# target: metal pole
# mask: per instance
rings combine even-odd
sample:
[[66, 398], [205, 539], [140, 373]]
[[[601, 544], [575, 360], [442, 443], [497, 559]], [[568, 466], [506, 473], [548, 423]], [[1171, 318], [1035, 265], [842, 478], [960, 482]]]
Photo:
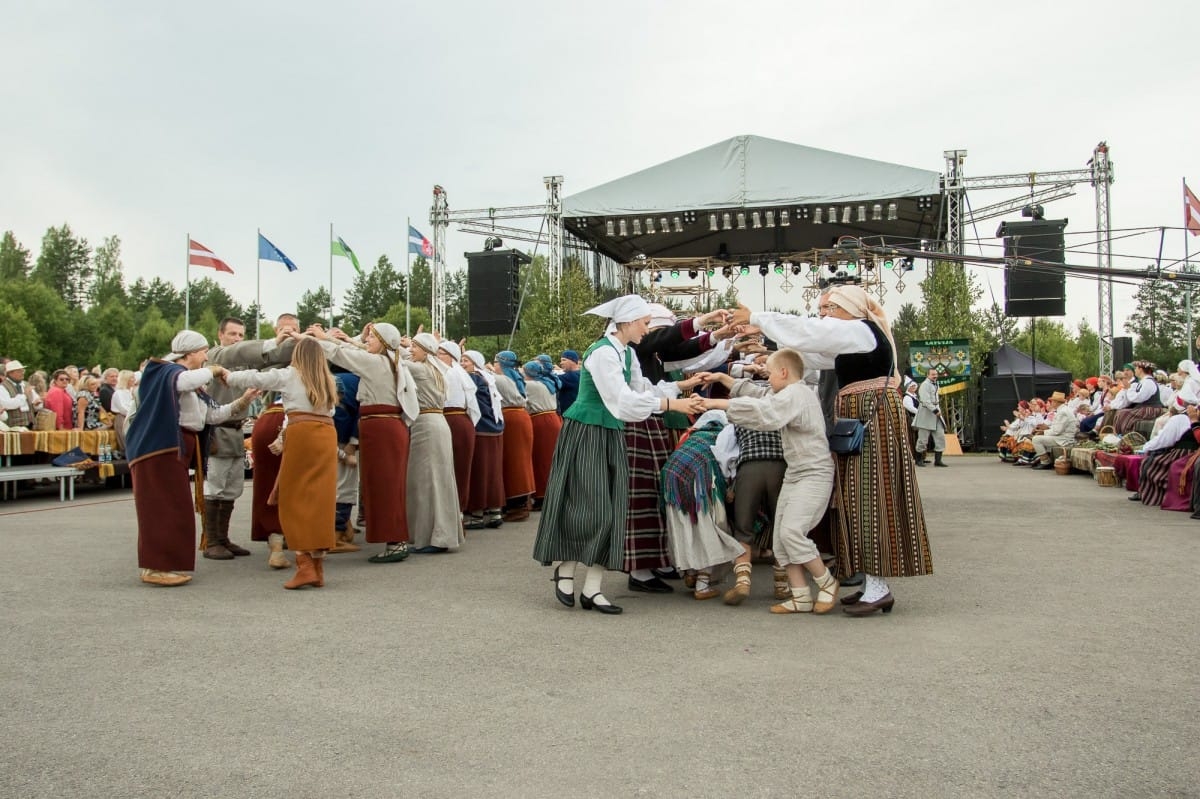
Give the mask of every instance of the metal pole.
[[329, 239], [330, 245], [328, 249], [329, 253], [329, 327], [333, 328], [333, 268], [332, 253], [333, 231], [333, 223], [330, 223], [329, 230], [330, 228]]
[[[1187, 334], [1188, 360], [1193, 360], [1193, 348], [1194, 342], [1192, 304], [1192, 284], [1188, 281], [1185, 285], [1186, 289], [1185, 298], [1185, 306], [1187, 321]], [[1184, 273], [1190, 273], [1188, 236], [1189, 232], [1186, 225], [1182, 231], [1185, 255], [1183, 269]], [[1182, 179], [1184, 191], [1185, 214], [1191, 214], [1188, 210], [1186, 178]], [[1185, 217], [1190, 221], [1190, 216]]]
[[254, 331], [253, 338], [257, 340], [259, 333], [259, 318], [261, 315], [261, 260], [259, 257], [260, 253], [257, 249], [261, 240], [261, 227], [257, 229], [256, 250], [256, 301], [255, 305], [256, 315], [254, 321]]
[[406, 228], [404, 236], [406, 259], [406, 270], [405, 274], [406, 280], [406, 313], [405, 336], [411, 336], [411, 229], [411, 218], [406, 216]]
[[187, 251], [185, 263], [185, 320], [184, 329], [189, 328], [190, 320], [190, 263], [191, 245], [190, 232], [187, 236]]

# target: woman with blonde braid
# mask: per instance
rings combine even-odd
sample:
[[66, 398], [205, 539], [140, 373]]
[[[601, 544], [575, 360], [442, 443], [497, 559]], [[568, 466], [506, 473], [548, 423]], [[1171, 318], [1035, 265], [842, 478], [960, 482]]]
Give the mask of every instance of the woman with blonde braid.
[[371, 543], [385, 543], [385, 550], [369, 558], [371, 563], [395, 563], [408, 558], [409, 550], [406, 492], [396, 487], [406, 485], [409, 459], [409, 427], [419, 414], [419, 405], [413, 380], [399, 354], [401, 335], [396, 327], [388, 323], [374, 323], [365, 330], [361, 347], [338, 329], [326, 332], [318, 324], [309, 328], [309, 332], [320, 340], [327, 360], [359, 375], [359, 463], [361, 478], [361, 503], [365, 508], [366, 526], [365, 539]]
[[337, 476], [337, 436], [331, 415], [338, 400], [334, 379], [328, 368], [320, 342], [295, 332], [296, 344], [290, 365], [284, 368], [264, 371], [244, 370], [228, 373], [223, 380], [234, 389], [253, 388], [280, 392], [286, 419], [283, 454], [274, 492], [280, 520], [289, 548], [296, 553], [296, 572], [283, 588], [324, 587], [324, 554], [335, 546], [335, 534], [329, 522], [335, 511]]
[[888, 320], [881, 306], [860, 287], [841, 284], [830, 289], [821, 307], [823, 318], [804, 318], [780, 313], [752, 312], [744, 305], [734, 314], [733, 324], [749, 323], [782, 346], [799, 350], [810, 368], [832, 369], [838, 378], [837, 417], [861, 420], [866, 426], [862, 447], [859, 453], [835, 456], [834, 546], [840, 575], [865, 572], [863, 591], [842, 599], [846, 614], [857, 616], [891, 612], [895, 600], [884, 578], [931, 574], [933, 570], [924, 514], [908, 442], [906, 418], [898, 388], [900, 384], [895, 348]]
[[445, 418], [443, 409], [446, 392], [446, 366], [437, 359], [438, 341], [432, 334], [422, 332], [413, 337], [410, 350], [401, 349], [401, 356], [412, 358], [408, 365], [415, 385], [420, 411], [410, 430], [410, 460], [421, 466], [408, 471], [406, 484], [408, 496], [416, 500], [406, 505], [413, 552], [421, 554], [439, 553], [461, 546], [463, 534], [455, 477], [451, 430]]

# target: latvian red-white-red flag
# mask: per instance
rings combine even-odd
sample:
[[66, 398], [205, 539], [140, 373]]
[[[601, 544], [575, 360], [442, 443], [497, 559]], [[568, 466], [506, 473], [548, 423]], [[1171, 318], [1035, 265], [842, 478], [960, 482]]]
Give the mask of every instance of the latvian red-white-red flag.
[[189, 265], [212, 268], [220, 272], [226, 272], [232, 274], [234, 270], [224, 261], [215, 256], [213, 252], [206, 247], [193, 240], [189, 239]]
[[1194, 235], [1200, 235], [1200, 200], [1188, 188], [1185, 181], [1184, 186], [1185, 218], [1185, 228]]

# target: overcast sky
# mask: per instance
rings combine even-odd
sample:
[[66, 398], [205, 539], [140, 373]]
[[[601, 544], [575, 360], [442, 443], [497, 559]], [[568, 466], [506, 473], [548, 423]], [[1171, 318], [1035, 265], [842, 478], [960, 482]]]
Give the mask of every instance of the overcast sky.
[[[0, 223], [37, 255], [45, 228], [65, 222], [96, 246], [107, 234], [121, 236], [127, 279], [158, 275], [183, 286], [187, 233], [231, 263], [235, 276], [194, 269], [192, 275], [214, 277], [244, 304], [255, 300], [256, 227], [301, 266], [293, 275], [272, 261], [261, 264], [263, 305], [270, 316], [293, 307], [301, 293], [329, 283], [329, 223], [369, 265], [382, 253], [404, 264], [406, 216], [428, 236], [432, 185], [445, 186], [452, 210], [543, 203], [543, 175], [563, 174], [565, 196], [739, 134], [751, 134], [941, 172], [945, 149], [967, 149], [967, 176], [1084, 168], [1097, 141], [1108, 141], [1116, 175], [1111, 204], [1113, 228], [1170, 226], [1163, 252], [1171, 260], [1183, 257], [1181, 177], [1200, 189], [1200, 132], [1195, 61], [1200, 6], [1193, 2], [822, 3], [814, 2], [614, 2], [581, 5], [527, 0], [415, 4], [216, 1], [205, 3], [43, 1], [6, 7], [0, 69], [5, 123], [0, 128]], [[1047, 217], [1070, 219], [1068, 234], [1095, 228], [1094, 194], [1085, 184], [1077, 196], [1048, 206]], [[1072, 278], [1068, 283], [1068, 323], [1097, 322], [1096, 284]], [[1117, 267], [1143, 265], [1158, 254], [1156, 233], [1114, 242]], [[463, 268], [462, 252], [481, 248], [481, 240], [450, 230], [449, 268]], [[1134, 288], [1114, 287], [1116, 335], [1122, 335]], [[347, 262], [334, 260], [334, 295], [338, 300], [354, 276]], [[988, 190], [968, 196], [977, 208], [1020, 193]], [[889, 312], [920, 297], [915, 285], [884, 300]], [[979, 271], [1002, 302], [1001, 275]], [[994, 220], [980, 224], [980, 236], [995, 234]], [[1092, 240], [1086, 234], [1067, 237], [1071, 246]]]

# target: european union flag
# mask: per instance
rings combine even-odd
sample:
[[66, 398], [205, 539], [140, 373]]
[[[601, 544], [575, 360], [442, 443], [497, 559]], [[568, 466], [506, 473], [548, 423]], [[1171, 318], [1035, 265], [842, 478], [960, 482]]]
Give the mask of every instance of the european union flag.
[[259, 232], [258, 255], [259, 260], [269, 260], [281, 262], [285, 265], [289, 272], [297, 271], [298, 268], [294, 262], [289, 258], [278, 248]]

